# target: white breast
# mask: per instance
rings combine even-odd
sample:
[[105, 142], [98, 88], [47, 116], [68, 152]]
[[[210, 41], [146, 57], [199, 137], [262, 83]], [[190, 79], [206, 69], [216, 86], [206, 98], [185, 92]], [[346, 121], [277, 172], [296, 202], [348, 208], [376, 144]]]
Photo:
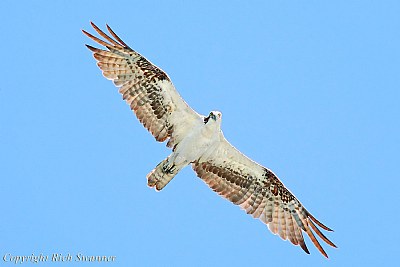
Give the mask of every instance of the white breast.
[[176, 149], [172, 155], [171, 160], [176, 164], [174, 165], [188, 164], [200, 158], [203, 154], [216, 145], [219, 140], [219, 126], [215, 123], [209, 123], [200, 125], [195, 128], [177, 145]]

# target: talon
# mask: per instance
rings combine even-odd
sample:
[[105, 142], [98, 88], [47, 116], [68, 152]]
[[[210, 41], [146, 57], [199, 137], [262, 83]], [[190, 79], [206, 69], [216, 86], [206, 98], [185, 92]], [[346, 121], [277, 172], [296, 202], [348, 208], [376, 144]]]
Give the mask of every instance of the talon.
[[163, 165], [162, 168], [162, 169], [164, 173], [167, 172], [168, 168], [168, 164], [167, 163]]
[[175, 169], [175, 164], [173, 164], [169, 170], [169, 171], [171, 174], [175, 172], [176, 168]]
[[173, 173], [175, 169], [175, 165], [173, 163], [171, 167], [168, 163], [166, 164], [164, 164], [162, 168], [164, 173], [166, 173], [173, 174]]

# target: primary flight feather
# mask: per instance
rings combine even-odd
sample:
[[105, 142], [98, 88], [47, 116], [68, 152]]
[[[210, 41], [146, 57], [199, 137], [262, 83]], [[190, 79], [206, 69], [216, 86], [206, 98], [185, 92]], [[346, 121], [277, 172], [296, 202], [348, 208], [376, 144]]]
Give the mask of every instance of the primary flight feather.
[[299, 245], [305, 252], [309, 253], [303, 237], [303, 231], [307, 234], [313, 243], [324, 256], [328, 256], [313, 233], [315, 233], [325, 242], [331, 246], [337, 247], [319, 230], [318, 226], [327, 231], [332, 231], [309, 213], [299, 201], [283, 184], [272, 171], [262, 166], [245, 156], [228, 142], [223, 135], [221, 128], [222, 113], [217, 111], [211, 111], [208, 116], [200, 115], [190, 108], [180, 96], [166, 73], [124, 43], [112, 30], [107, 24], [107, 29], [111, 37], [98, 28], [95, 24], [90, 23], [103, 40], [83, 30], [83, 33], [106, 49], [101, 49], [86, 45], [91, 51], [105, 77], [113, 81], [128, 104], [144, 127], [160, 142], [168, 141], [166, 145], [172, 149], [172, 154], [162, 161], [147, 175], [148, 185], [158, 190], [162, 190], [181, 169], [190, 164], [199, 177], [217, 193], [242, 208], [249, 214], [267, 224], [271, 232], [278, 235], [285, 240], [289, 240], [295, 245]]

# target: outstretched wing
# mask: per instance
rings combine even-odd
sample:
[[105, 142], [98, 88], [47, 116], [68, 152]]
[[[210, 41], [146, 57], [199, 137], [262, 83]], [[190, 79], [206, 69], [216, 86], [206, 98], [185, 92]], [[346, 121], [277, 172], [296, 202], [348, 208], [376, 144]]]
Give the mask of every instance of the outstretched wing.
[[162, 142], [169, 138], [167, 146], [172, 147], [179, 142], [186, 133], [186, 131], [191, 129], [194, 125], [202, 123], [202, 117], [190, 108], [183, 100], [175, 89], [168, 75], [132, 49], [127, 45], [113, 32], [111, 28], [107, 25], [107, 29], [114, 39], [109, 36], [99, 29], [92, 21], [91, 24], [98, 34], [107, 41], [104, 41], [83, 30], [83, 33], [93, 40], [107, 49], [105, 50], [86, 45], [93, 53], [94, 58], [97, 60], [97, 64], [102, 71], [104, 76], [113, 81], [128, 104], [144, 127], [152, 133], [156, 140]]
[[239, 206], [255, 218], [258, 218], [266, 224], [272, 233], [277, 234], [284, 240], [289, 240], [295, 245], [300, 245], [304, 252], [309, 253], [303, 238], [303, 231], [307, 233], [313, 243], [324, 256], [328, 257], [326, 253], [314, 235], [313, 231], [330, 246], [337, 247], [317, 228], [316, 224], [326, 231], [333, 231], [321, 223], [309, 213], [299, 201], [283, 184], [273, 172], [249, 159], [230, 144], [222, 136], [222, 140], [216, 148], [210, 153], [205, 155], [191, 165], [200, 178], [212, 188], [215, 192]]

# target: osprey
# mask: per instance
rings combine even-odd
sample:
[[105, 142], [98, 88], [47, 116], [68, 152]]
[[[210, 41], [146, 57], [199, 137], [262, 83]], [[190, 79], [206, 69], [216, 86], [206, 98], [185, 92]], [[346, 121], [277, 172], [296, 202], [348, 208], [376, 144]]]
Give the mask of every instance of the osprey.
[[319, 229], [316, 225], [327, 231], [333, 231], [310, 214], [294, 195], [288, 190], [272, 171], [251, 160], [236, 149], [226, 140], [221, 130], [222, 113], [217, 111], [211, 111], [208, 116], [202, 116], [189, 107], [179, 95], [167, 74], [131, 48], [126, 44], [106, 25], [111, 37], [106, 34], [91, 22], [92, 26], [97, 33], [107, 41], [102, 40], [83, 30], [84, 34], [108, 50], [105, 50], [86, 45], [93, 53], [95, 59], [104, 76], [113, 81], [128, 104], [144, 127], [160, 142], [168, 141], [166, 145], [172, 149], [172, 153], [155, 167], [147, 176], [148, 186], [153, 187], [158, 191], [164, 188], [182, 168], [190, 164], [199, 177], [218, 194], [239, 206], [249, 214], [265, 223], [273, 234], [278, 234], [284, 240], [289, 240], [295, 245], [299, 245], [305, 252], [310, 254], [303, 238], [303, 231], [307, 234], [313, 243], [324, 256], [328, 257], [326, 253], [314, 235], [313, 231], [324, 241], [332, 247], [336, 247]]

